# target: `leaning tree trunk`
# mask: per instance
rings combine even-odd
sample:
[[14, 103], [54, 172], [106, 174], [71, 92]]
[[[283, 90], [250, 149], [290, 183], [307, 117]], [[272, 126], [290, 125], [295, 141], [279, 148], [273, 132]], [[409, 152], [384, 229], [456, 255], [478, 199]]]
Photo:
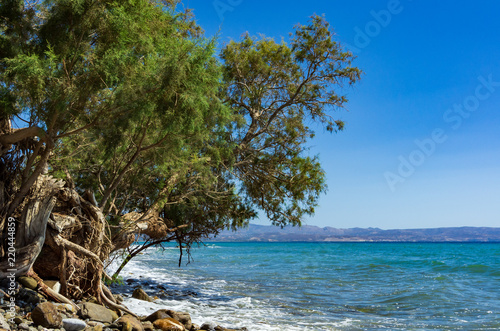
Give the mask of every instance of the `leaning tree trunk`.
[[42, 175], [37, 180], [23, 206], [21, 216], [17, 219], [12, 216], [7, 216], [15, 220], [15, 241], [14, 245], [15, 249], [15, 259], [9, 259], [4, 256], [0, 262], [0, 278], [7, 277], [13, 273], [17, 276], [26, 274], [31, 268], [42, 249], [45, 240], [47, 224], [50, 215], [56, 201], [55, 194], [63, 187], [64, 183], [49, 176]]

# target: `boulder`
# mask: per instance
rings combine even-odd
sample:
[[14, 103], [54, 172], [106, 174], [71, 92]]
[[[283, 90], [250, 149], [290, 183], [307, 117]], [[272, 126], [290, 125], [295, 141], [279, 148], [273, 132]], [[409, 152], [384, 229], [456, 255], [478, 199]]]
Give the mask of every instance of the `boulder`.
[[66, 331], [79, 331], [85, 329], [87, 326], [87, 324], [83, 321], [79, 319], [71, 318], [67, 318], [69, 319], [64, 319], [62, 320], [63, 326]]
[[133, 292], [132, 297], [141, 300], [151, 302], [152, 300], [144, 290], [140, 288], [136, 288]]
[[144, 319], [144, 321], [146, 321], [155, 322], [156, 320], [168, 318], [172, 317], [168, 314], [166, 309], [162, 309], [153, 313]]
[[103, 306], [93, 303], [85, 302], [80, 305], [81, 308], [79, 312], [81, 318], [100, 322], [105, 323], [113, 323], [113, 316], [110, 310]]
[[167, 310], [167, 314], [171, 317], [183, 324], [186, 329], [189, 330], [191, 329], [192, 325], [191, 317], [190, 317], [189, 313], [185, 312], [178, 312], [171, 310]]
[[163, 318], [165, 319], [160, 319], [155, 321], [153, 324], [155, 328], [160, 329], [163, 331], [184, 331], [185, 329], [184, 327], [181, 323], [176, 320], [172, 318]]
[[142, 323], [136, 318], [130, 315], [125, 315], [121, 317], [120, 317], [115, 323], [119, 325], [121, 327], [122, 331], [124, 330], [135, 331], [144, 331], [144, 329]]
[[161, 319], [172, 318], [184, 325], [184, 327], [188, 330], [190, 330], [192, 326], [192, 322], [189, 313], [185, 312], [177, 312], [172, 310], [162, 309], [153, 313], [144, 319], [144, 321], [147, 321], [154, 322]]
[[60, 328], [62, 325], [62, 317], [60, 313], [56, 308], [51, 302], [44, 302], [39, 304], [38, 304], [32, 312], [31, 317], [35, 325], [40, 325], [47, 328]]
[[200, 328], [201, 330], [214, 331], [217, 326], [216, 324], [211, 322], [206, 322], [208, 323], [203, 323], [201, 327]]
[[21, 276], [19, 277], [18, 277], [17, 281], [25, 287], [29, 289], [34, 290], [37, 288], [38, 284], [36, 280], [34, 278], [25, 276]]

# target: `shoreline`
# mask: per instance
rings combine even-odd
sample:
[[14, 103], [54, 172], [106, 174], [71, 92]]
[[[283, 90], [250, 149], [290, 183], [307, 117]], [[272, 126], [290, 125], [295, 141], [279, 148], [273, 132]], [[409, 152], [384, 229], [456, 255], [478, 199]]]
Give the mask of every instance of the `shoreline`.
[[[137, 317], [124, 313], [123, 315], [96, 303], [93, 299], [74, 302], [78, 305], [79, 311], [68, 304], [57, 303], [39, 292], [36, 280], [30, 277], [23, 276], [18, 278], [13, 282], [9, 279], [0, 280], [0, 331], [9, 330], [38, 331], [52, 330], [57, 331], [157, 331], [247, 331], [246, 327], [235, 328], [218, 325], [215, 321], [207, 321], [200, 325], [192, 323], [190, 313], [172, 310], [168, 307], [161, 308], [148, 315], [140, 314], [132, 308], [128, 307]], [[121, 305], [125, 298], [131, 298], [149, 303], [160, 298], [156, 296], [152, 297], [142, 288], [147, 282], [142, 282], [137, 279], [127, 279], [127, 284], [115, 285], [111, 287], [114, 296]], [[160, 284], [157, 288], [160, 295], [165, 290]], [[58, 281], [54, 286], [50, 281], [46, 281], [57, 289]]]

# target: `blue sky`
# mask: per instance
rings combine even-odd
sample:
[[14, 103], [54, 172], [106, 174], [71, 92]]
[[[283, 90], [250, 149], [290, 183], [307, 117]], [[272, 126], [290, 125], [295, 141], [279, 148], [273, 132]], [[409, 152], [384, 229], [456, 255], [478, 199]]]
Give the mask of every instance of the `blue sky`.
[[349, 98], [348, 111], [339, 111], [337, 116], [348, 124], [343, 132], [331, 135], [320, 129], [312, 143], [312, 153], [319, 155], [328, 179], [328, 193], [322, 197], [315, 216], [307, 219], [305, 224], [339, 227], [421, 228], [459, 226], [500, 226], [500, 19], [500, 2], [490, 1], [371, 0], [339, 1], [184, 0], [183, 5], [193, 9], [199, 23], [210, 37], [219, 32], [219, 42], [223, 44], [232, 39], [236, 40], [247, 31], [252, 35], [264, 34], [277, 40], [286, 39], [296, 23], [306, 24], [311, 14], [324, 14], [337, 34], [337, 41], [350, 48], [357, 57], [354, 64], [364, 71], [362, 81], [347, 92]]

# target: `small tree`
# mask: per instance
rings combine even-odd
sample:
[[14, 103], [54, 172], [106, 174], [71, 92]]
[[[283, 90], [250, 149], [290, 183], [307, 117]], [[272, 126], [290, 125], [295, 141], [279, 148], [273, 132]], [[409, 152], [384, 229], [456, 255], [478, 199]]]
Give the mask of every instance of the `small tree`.
[[313, 16], [309, 25], [296, 27], [289, 44], [276, 42], [267, 38], [258, 39], [245, 35], [240, 42], [230, 42], [223, 50], [221, 56], [224, 62], [224, 86], [221, 96], [240, 118], [229, 127], [231, 140], [238, 146], [234, 149], [235, 162], [231, 164], [233, 178], [241, 188], [241, 193], [253, 207], [264, 211], [274, 225], [300, 225], [303, 215], [313, 213], [319, 196], [325, 189], [325, 175], [316, 157], [306, 156], [306, 143], [315, 133], [307, 124], [315, 122], [325, 125], [328, 131], [333, 132], [343, 129], [345, 123], [333, 117], [333, 111], [343, 107], [348, 98], [339, 91], [345, 85], [352, 85], [360, 78], [361, 72], [358, 68], [350, 66], [354, 56], [334, 41], [328, 23], [321, 16]]

